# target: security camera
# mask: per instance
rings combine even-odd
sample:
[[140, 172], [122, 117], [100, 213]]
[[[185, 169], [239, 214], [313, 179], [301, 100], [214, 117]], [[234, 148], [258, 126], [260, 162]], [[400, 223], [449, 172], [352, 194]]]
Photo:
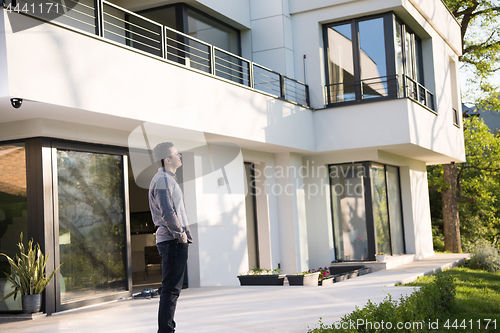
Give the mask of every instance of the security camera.
[[11, 103], [13, 107], [17, 109], [18, 108], [20, 108], [23, 102], [23, 99], [19, 98], [11, 98]]

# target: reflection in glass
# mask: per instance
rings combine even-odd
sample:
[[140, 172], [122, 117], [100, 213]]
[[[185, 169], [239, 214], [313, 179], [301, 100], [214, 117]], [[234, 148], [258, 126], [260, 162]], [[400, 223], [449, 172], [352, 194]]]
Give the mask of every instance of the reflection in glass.
[[402, 30], [402, 26], [397, 20], [395, 23], [396, 41], [395, 42], [396, 64], [396, 71], [398, 78], [398, 96], [403, 98], [404, 94], [404, 77], [403, 79], [404, 71], [404, 62], [403, 49]]
[[398, 167], [386, 166], [387, 174], [387, 187], [389, 202], [389, 211], [391, 232], [392, 246], [393, 254], [401, 254], [405, 253], [404, 245], [403, 224], [401, 206], [401, 200], [399, 183], [399, 172]]
[[364, 177], [364, 167], [360, 164], [343, 164], [330, 166], [331, 187], [336, 253], [336, 257], [347, 261], [352, 260], [364, 260], [368, 259], [368, 249], [365, 208], [363, 177]]
[[188, 28], [188, 32], [184, 32], [191, 36], [213, 45], [229, 52], [240, 55], [240, 49], [238, 39], [238, 31], [220, 23], [212, 19], [193, 10], [189, 9], [187, 10], [188, 18], [187, 22]]
[[358, 22], [360, 51], [360, 60], [362, 87], [362, 99], [387, 96], [387, 74], [385, 49], [384, 26], [384, 22], [383, 18], [377, 18], [375, 19]]
[[248, 260], [249, 268], [251, 269], [255, 267], [260, 268], [258, 245], [258, 231], [257, 222], [255, 214], [256, 210], [255, 175], [254, 176], [255, 165], [252, 163], [244, 163], [245, 171], [245, 175], [246, 179], [245, 186], [246, 197], [245, 198], [246, 220], [247, 243], [248, 251]]
[[[17, 245], [21, 231], [24, 235], [24, 241], [27, 245], [27, 196], [26, 173], [26, 157], [24, 143], [18, 144], [0, 145], [0, 252], [6, 254], [12, 258], [20, 254]], [[0, 256], [0, 299], [12, 291], [12, 284], [8, 283], [4, 273], [11, 274], [10, 266], [7, 260], [4, 256]], [[15, 301], [12, 297], [0, 303], [0, 311], [17, 311], [21, 310], [21, 297], [17, 297]]]
[[414, 36], [411, 32], [407, 31], [406, 30], [405, 37], [405, 53], [406, 57], [405, 62], [406, 73], [410, 78], [414, 79], [416, 78], [415, 67], [415, 53], [414, 40]]
[[355, 93], [353, 53], [353, 49], [351, 31], [351, 24], [345, 24], [328, 28], [328, 51], [329, 85], [329, 90], [330, 102], [333, 103], [347, 101], [351, 101], [356, 99]]
[[126, 289], [125, 254], [126, 256], [123, 187], [123, 156], [72, 151], [58, 150], [57, 155], [58, 198], [59, 216], [59, 242], [61, 269], [61, 303], [66, 303], [101, 296]]
[[372, 197], [373, 209], [373, 216], [375, 225], [377, 244], [377, 252], [382, 252], [388, 255], [392, 254], [391, 250], [390, 237], [387, 198], [387, 192], [386, 187], [384, 166], [372, 164], [371, 169]]

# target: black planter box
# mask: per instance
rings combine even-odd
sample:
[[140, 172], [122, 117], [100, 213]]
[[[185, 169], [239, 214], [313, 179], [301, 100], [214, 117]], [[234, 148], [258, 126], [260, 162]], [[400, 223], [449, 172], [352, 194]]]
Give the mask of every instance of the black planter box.
[[281, 285], [281, 287], [284, 283], [284, 275], [245, 275], [241, 276], [238, 276], [239, 281], [241, 286], [252, 286], [273, 285]]
[[332, 275], [342, 274], [357, 270], [364, 268], [364, 266], [358, 265], [354, 265], [350, 266], [330, 266], [329, 268], [331, 276]]
[[320, 272], [315, 272], [317, 273], [313, 273], [302, 275], [287, 275], [287, 278], [290, 286], [318, 286], [318, 279]]

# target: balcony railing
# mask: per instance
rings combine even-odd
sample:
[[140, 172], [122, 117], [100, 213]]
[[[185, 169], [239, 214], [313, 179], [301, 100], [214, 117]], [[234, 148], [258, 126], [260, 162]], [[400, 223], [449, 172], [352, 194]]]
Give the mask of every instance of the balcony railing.
[[403, 97], [408, 97], [418, 102], [432, 110], [435, 111], [434, 98], [433, 94], [421, 84], [407, 76], [408, 75], [403, 75], [404, 95]]
[[[20, 13], [63, 25], [68, 28], [84, 31], [125, 46], [136, 49], [211, 75], [273, 95], [284, 100], [296, 103], [302, 106], [309, 106], [309, 96], [308, 85], [261, 66], [232, 53], [226, 51], [129, 11], [106, 1], [98, 0], [21, 0], [4, 2], [4, 7]], [[29, 10], [34, 8], [38, 10]]]
[[353, 103], [369, 99], [385, 99], [410, 98], [430, 109], [434, 111], [435, 109], [433, 94], [422, 85], [416, 81], [405, 75], [401, 76], [390, 76], [371, 78], [358, 81], [349, 81], [325, 86], [328, 106], [338, 105], [338, 103], [350, 102]]

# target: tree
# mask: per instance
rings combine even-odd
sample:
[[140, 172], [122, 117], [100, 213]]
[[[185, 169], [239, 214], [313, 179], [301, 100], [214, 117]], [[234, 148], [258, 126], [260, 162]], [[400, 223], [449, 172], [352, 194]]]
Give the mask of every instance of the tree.
[[467, 81], [467, 88], [463, 96], [465, 104], [472, 104], [484, 110], [500, 110], [500, 101], [498, 97], [500, 93], [500, 87], [491, 82], [493, 76], [500, 68], [500, 0], [444, 0], [452, 13], [461, 25], [462, 54], [459, 58], [463, 70], [471, 74]]
[[[442, 209], [443, 233], [445, 241], [445, 250], [451, 251], [446, 245], [460, 248], [463, 239], [469, 246], [481, 239], [494, 243], [499, 243], [500, 239], [500, 136], [491, 133], [483, 121], [477, 117], [468, 117], [464, 122], [464, 134], [466, 153], [466, 163], [455, 164], [456, 174], [450, 173], [454, 179], [448, 179], [444, 177], [446, 168], [451, 164], [434, 166], [429, 169], [429, 181], [431, 193], [431, 200], [435, 200], [437, 191], [441, 191], [441, 201], [445, 198], [444, 191], [454, 192], [456, 208], [456, 221], [460, 221], [457, 215], [461, 215], [462, 223], [461, 230], [465, 233], [460, 238], [460, 230], [455, 233], [455, 228], [460, 228], [460, 226], [444, 219], [450, 212], [444, 209], [446, 203], [442, 203]], [[434, 224], [436, 224], [436, 216], [434, 211]], [[454, 187], [450, 186], [450, 182]]]
[[[447, 6], [461, 25], [462, 55], [458, 58], [464, 68], [472, 69], [473, 76], [468, 79], [468, 85], [473, 93], [465, 92], [466, 97], [472, 97], [471, 103], [485, 110], [500, 110], [499, 87], [490, 82], [500, 63], [500, 35], [499, 30], [500, 0], [444, 0]], [[461, 185], [462, 174], [455, 163], [442, 165], [442, 174], [441, 193], [445, 250], [453, 252], [461, 252], [459, 206], [459, 202], [466, 202], [473, 199], [462, 196]]]

